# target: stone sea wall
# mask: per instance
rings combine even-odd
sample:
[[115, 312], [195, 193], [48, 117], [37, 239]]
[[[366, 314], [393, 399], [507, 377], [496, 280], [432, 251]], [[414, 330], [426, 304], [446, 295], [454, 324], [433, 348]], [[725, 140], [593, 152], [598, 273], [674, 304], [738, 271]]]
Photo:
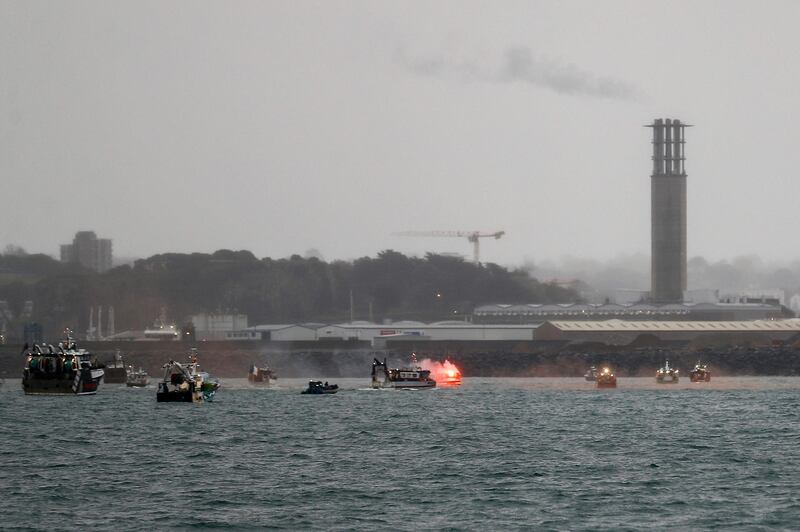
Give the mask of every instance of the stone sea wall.
[[[390, 365], [405, 365], [413, 348], [419, 359], [450, 360], [460, 367], [465, 376], [502, 377], [579, 377], [592, 365], [610, 364], [620, 376], [651, 376], [667, 359], [684, 373], [689, 371], [698, 360], [708, 364], [716, 376], [779, 375], [785, 376], [800, 375], [800, 350], [790, 346], [739, 346], [694, 348], [684, 345], [672, 347], [614, 348], [599, 345], [577, 347], [569, 345], [535, 343], [531, 342], [475, 345], [442, 342], [437, 344], [411, 346], [378, 352], [363, 346], [352, 345], [322, 349], [303, 345], [288, 346], [265, 342], [204, 342], [193, 344], [174, 342], [128, 342], [110, 343], [98, 342], [82, 345], [95, 354], [99, 362], [112, 361], [117, 348], [123, 353], [126, 363], [142, 367], [152, 376], [159, 376], [161, 365], [170, 360], [185, 361], [190, 347], [197, 347], [201, 366], [215, 376], [226, 378], [246, 378], [250, 364], [269, 364], [280, 377], [292, 378], [331, 377], [369, 377], [373, 357], [387, 357]], [[17, 379], [24, 363], [20, 345], [0, 345], [0, 377]]]

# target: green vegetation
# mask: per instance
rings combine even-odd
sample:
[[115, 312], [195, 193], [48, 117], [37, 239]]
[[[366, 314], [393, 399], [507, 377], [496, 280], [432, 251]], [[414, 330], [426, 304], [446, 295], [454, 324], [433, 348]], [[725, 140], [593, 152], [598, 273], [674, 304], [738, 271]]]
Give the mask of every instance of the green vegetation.
[[99, 274], [40, 255], [0, 255], [0, 300], [6, 300], [16, 313], [28, 299], [34, 302], [33, 320], [43, 323], [47, 332], [69, 325], [80, 331], [88, 327], [88, 310], [91, 305], [114, 306], [117, 330], [146, 327], [165, 308], [170, 319], [181, 320], [191, 314], [203, 312], [237, 312], [247, 314], [251, 323], [291, 323], [301, 321], [337, 322], [349, 320], [351, 292], [355, 319], [415, 319], [426, 320], [463, 319], [475, 305], [494, 302], [566, 302], [575, 300], [575, 293], [554, 285], [540, 283], [521, 270], [509, 270], [494, 264], [476, 265], [454, 257], [429, 254], [422, 258], [411, 257], [389, 250], [351, 262], [337, 261], [327, 263], [315, 258], [258, 259], [248, 251], [220, 250], [212, 254], [161, 254]]

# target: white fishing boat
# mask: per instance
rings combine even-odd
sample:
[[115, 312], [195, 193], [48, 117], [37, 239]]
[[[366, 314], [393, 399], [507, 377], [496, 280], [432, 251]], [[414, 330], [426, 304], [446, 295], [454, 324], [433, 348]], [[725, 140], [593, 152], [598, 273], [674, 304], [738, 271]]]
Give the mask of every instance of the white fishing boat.
[[133, 366], [128, 366], [126, 378], [126, 387], [146, 387], [149, 381], [149, 376], [141, 367], [134, 371]]
[[373, 359], [372, 372], [372, 388], [419, 389], [426, 389], [436, 387], [436, 382], [430, 375], [431, 371], [423, 369], [417, 365], [416, 357], [412, 353], [411, 366], [403, 368], [390, 368], [387, 366], [386, 359], [382, 362], [377, 359]]

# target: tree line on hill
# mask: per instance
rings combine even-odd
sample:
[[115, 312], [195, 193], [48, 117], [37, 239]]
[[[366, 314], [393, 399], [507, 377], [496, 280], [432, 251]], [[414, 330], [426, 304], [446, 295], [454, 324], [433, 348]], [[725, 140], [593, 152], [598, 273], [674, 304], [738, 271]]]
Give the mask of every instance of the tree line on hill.
[[114, 308], [116, 330], [146, 328], [164, 309], [169, 319], [179, 322], [189, 315], [200, 313], [240, 313], [248, 315], [250, 323], [347, 322], [352, 314], [356, 320], [411, 319], [426, 320], [465, 319], [476, 305], [491, 303], [547, 303], [576, 301], [576, 293], [557, 285], [540, 282], [523, 270], [506, 268], [493, 264], [476, 265], [457, 257], [428, 254], [423, 257], [409, 257], [391, 250], [354, 260], [325, 262], [315, 257], [257, 258], [249, 251], [220, 250], [213, 253], [159, 254], [100, 274], [41, 255], [10, 253], [0, 254], [0, 298], [18, 316], [26, 301], [34, 301], [33, 314], [27, 319], [44, 324], [47, 333], [69, 325], [81, 333], [89, 326], [89, 307]]

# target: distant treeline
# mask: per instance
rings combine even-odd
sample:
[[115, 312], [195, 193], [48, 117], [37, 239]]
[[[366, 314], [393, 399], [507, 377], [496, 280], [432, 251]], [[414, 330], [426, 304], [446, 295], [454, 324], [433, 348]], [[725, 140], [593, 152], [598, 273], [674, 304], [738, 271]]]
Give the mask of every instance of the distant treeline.
[[475, 305], [500, 302], [517, 303], [571, 302], [577, 298], [574, 292], [553, 284], [540, 283], [523, 270], [509, 270], [494, 264], [477, 265], [456, 257], [429, 254], [422, 258], [411, 257], [389, 250], [351, 262], [341, 261], [328, 262], [296, 255], [286, 259], [257, 258], [249, 251], [220, 250], [213, 253], [161, 254], [99, 274], [84, 269], [77, 265], [61, 263], [45, 255], [0, 254], [0, 301], [5, 300], [18, 320], [26, 300], [34, 301], [32, 320], [44, 324], [47, 335], [55, 328], [70, 326], [81, 332], [88, 328], [88, 309], [92, 306], [104, 306], [104, 329], [109, 305], [115, 308], [116, 330], [143, 328], [151, 324], [164, 307], [169, 318], [178, 322], [195, 313], [241, 313], [249, 315], [250, 323], [293, 323], [303, 321], [337, 322], [349, 320], [352, 301], [354, 319], [418, 319], [423, 320], [464, 319]]

